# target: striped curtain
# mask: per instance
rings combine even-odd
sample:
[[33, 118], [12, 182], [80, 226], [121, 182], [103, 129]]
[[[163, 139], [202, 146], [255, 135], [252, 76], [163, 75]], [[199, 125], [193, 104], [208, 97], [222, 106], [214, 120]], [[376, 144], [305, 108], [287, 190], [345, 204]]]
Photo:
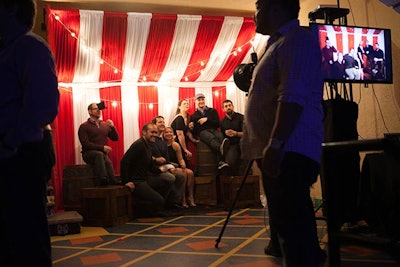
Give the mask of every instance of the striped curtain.
[[194, 112], [194, 95], [200, 92], [205, 94], [207, 106], [214, 107], [222, 118], [223, 114], [221, 104], [224, 99], [231, 99], [237, 111], [243, 113], [246, 99], [244, 93], [235, 86], [232, 75], [234, 69], [238, 64], [251, 62], [250, 54], [255, 51], [260, 57], [268, 37], [256, 34], [253, 19], [240, 17], [208, 16], [112, 12], [85, 10], [75, 10], [55, 9], [47, 6], [48, 41], [55, 56], [61, 97], [59, 114], [54, 123], [57, 160], [53, 180], [58, 208], [62, 208], [62, 166], [73, 164], [83, 164], [77, 132], [79, 125], [88, 119], [87, 107], [90, 103], [104, 101], [107, 108], [101, 112], [103, 120], [112, 119], [120, 135], [120, 141], [109, 143], [113, 150], [110, 154], [116, 173], [120, 172], [120, 160], [127, 149], [141, 134], [141, 127], [157, 115], [163, 115], [167, 124], [171, 122], [180, 99], [188, 99], [190, 104], [190, 113]]

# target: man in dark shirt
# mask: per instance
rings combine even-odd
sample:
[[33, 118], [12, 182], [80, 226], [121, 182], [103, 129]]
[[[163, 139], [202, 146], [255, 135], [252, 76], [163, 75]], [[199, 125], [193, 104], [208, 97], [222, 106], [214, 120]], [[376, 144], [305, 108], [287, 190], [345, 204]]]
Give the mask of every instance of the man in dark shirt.
[[175, 176], [175, 180], [171, 187], [171, 191], [166, 200], [167, 201], [166, 205], [169, 207], [176, 207], [180, 206], [182, 196], [181, 189], [185, 181], [185, 177], [183, 174], [170, 169], [162, 169], [167, 166], [171, 166], [170, 161], [168, 150], [168, 145], [162, 137], [165, 129], [165, 121], [163, 116], [160, 115], [153, 118], [152, 123], [156, 125], [158, 133], [155, 143], [153, 143], [151, 147], [152, 149], [152, 155], [157, 166], [158, 166], [163, 170], [161, 171], [166, 171], [170, 172]]
[[224, 137], [219, 129], [219, 118], [218, 114], [216, 110], [205, 105], [205, 97], [203, 93], [199, 93], [195, 95], [196, 106], [197, 106], [196, 110], [191, 117], [191, 121], [193, 124], [193, 131], [194, 135], [199, 137], [200, 140], [208, 145], [211, 149], [217, 153], [221, 160], [219, 163], [219, 167], [226, 164], [223, 159], [229, 147], [229, 139]]
[[152, 152], [151, 146], [155, 143], [158, 136], [158, 131], [156, 125], [149, 123], [143, 126], [142, 131], [142, 137], [136, 140], [125, 153], [121, 161], [121, 179], [123, 184], [131, 189], [134, 194], [141, 202], [141, 211], [146, 212], [151, 216], [157, 216], [161, 210], [163, 210], [166, 204], [166, 199], [170, 193], [171, 187], [175, 180], [175, 176], [169, 172], [161, 172], [160, 168], [156, 164]]
[[87, 121], [81, 124], [78, 131], [78, 135], [82, 148], [82, 157], [85, 162], [93, 166], [93, 172], [100, 180], [101, 185], [105, 185], [118, 183], [115, 178], [114, 168], [110, 159], [108, 153], [112, 151], [111, 147], [107, 145], [108, 138], [113, 141], [118, 141], [118, 133], [112, 120], [104, 121], [100, 119], [101, 115], [101, 111], [96, 103], [91, 103], [88, 108], [89, 117]]
[[[239, 167], [241, 154], [240, 149], [240, 139], [243, 134], [243, 121], [244, 117], [243, 114], [238, 113], [234, 111], [234, 106], [231, 100], [228, 99], [223, 101], [222, 105], [225, 115], [223, 119], [221, 120], [220, 124], [221, 132], [223, 133], [224, 137], [229, 139], [230, 145], [225, 156], [226, 167], [231, 167], [228, 169]], [[220, 169], [224, 168], [225, 166], [220, 165], [219, 168]]]
[[0, 178], [1, 182], [0, 193], [0, 239], [3, 247], [0, 251], [1, 266], [13, 266], [18, 267], [29, 266], [52, 267], [50, 238], [46, 212], [47, 182], [51, 177], [54, 155], [50, 149], [52, 142], [50, 133], [45, 131], [45, 125], [52, 123], [58, 113], [59, 103], [59, 92], [54, 59], [50, 49], [47, 44], [42, 38], [31, 31], [35, 20], [36, 12], [35, 0], [0, 0], [0, 113], [2, 114], [0, 128]]
[[326, 44], [321, 50], [323, 66], [323, 73], [325, 76], [323, 77], [332, 77], [332, 68], [334, 61], [334, 53], [338, 52], [337, 51], [335, 47], [331, 44], [329, 37], [326, 37], [325, 44], [326, 42]]
[[375, 49], [373, 53], [374, 70], [372, 71], [373, 75], [374, 78], [378, 79], [382, 79], [384, 76], [384, 53], [382, 49], [381, 50], [378, 43], [375, 44]]

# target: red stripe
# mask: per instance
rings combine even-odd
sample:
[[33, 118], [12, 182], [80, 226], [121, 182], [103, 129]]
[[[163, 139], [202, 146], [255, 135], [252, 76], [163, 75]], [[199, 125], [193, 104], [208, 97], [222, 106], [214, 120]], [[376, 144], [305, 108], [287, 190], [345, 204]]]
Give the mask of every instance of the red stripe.
[[153, 14], [148, 38], [140, 76], [140, 80], [144, 76], [146, 76], [147, 81], [158, 81], [167, 62], [172, 44], [176, 22], [177, 16], [175, 15], [165, 15]]
[[[187, 77], [189, 81], [195, 81], [200, 75], [200, 70], [203, 69], [207, 62], [218, 38], [225, 17], [202, 17], [202, 19], [199, 26], [197, 35], [192, 54], [187, 68], [183, 77]], [[204, 66], [199, 65], [203, 60]]]
[[[52, 12], [59, 16], [61, 21], [67, 25], [69, 30], [75, 33], [79, 37], [79, 30], [80, 20], [79, 11], [75, 10], [48, 10], [47, 24], [48, 28], [48, 42], [55, 56], [57, 72], [59, 81], [72, 82], [75, 68], [77, 47], [77, 39], [71, 37], [71, 35], [61, 24], [56, 21]], [[60, 94], [59, 113], [54, 122], [53, 133], [55, 143], [56, 157], [56, 164], [54, 174], [52, 181], [54, 188], [56, 203], [56, 208], [59, 209], [63, 207], [62, 185], [62, 170], [65, 165], [75, 164], [75, 145], [74, 138], [76, 134], [74, 127], [72, 95], [71, 88], [60, 88]]]
[[151, 121], [154, 117], [158, 115], [162, 115], [163, 114], [158, 114], [158, 88], [155, 86], [140, 86], [138, 87], [139, 109], [139, 124], [140, 134], [142, 128], [144, 124], [151, 122]]
[[[100, 68], [100, 74], [99, 81], [118, 81], [122, 79], [122, 68], [124, 60], [126, 40], [127, 18], [127, 13], [117, 13], [105, 12], [103, 22], [103, 30], [102, 51], [101, 58], [110, 63], [110, 65], [106, 64], [102, 64]], [[119, 85], [114, 87], [111, 87], [100, 89], [100, 99], [104, 101], [107, 107], [108, 108], [102, 111], [102, 116], [104, 120], [108, 119], [112, 119], [116, 128], [119, 133], [119, 142], [108, 142], [112, 149], [112, 151], [109, 155], [114, 167], [116, 175], [120, 173], [120, 160], [124, 153], [124, 148], [123, 123], [121, 101], [121, 89]], [[116, 106], [112, 105], [115, 100]], [[118, 71], [114, 72], [115, 67]], [[114, 29], [120, 29], [117, 31]]]
[[[255, 27], [254, 20], [249, 18], [245, 18], [242, 25], [235, 43], [233, 47], [232, 51], [230, 51], [230, 56], [219, 73], [215, 78], [214, 81], [225, 81], [229, 79], [232, 75], [235, 67], [243, 62], [244, 58], [251, 47], [250, 40], [254, 39]], [[248, 43], [240, 49], [243, 51], [237, 53], [236, 57], [233, 52], [237, 51], [239, 47], [246, 43]]]

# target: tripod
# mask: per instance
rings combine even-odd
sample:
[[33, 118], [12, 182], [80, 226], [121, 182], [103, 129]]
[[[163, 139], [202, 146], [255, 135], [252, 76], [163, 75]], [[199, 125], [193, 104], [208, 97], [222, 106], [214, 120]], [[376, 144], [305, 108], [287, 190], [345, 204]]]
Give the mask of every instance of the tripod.
[[232, 213], [234, 209], [240, 193], [243, 187], [248, 176], [254, 160], [250, 160], [247, 166], [241, 183], [239, 188], [238, 189], [234, 200], [225, 221], [218, 238], [216, 240], [215, 248], [218, 248], [218, 246], [226, 227]]

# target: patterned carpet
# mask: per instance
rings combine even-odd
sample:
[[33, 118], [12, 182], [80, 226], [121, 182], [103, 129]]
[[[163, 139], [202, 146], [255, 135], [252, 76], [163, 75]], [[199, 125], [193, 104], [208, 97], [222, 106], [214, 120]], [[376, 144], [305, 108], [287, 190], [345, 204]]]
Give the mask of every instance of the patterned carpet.
[[[81, 233], [62, 236], [52, 236], [53, 267], [84, 267], [89, 266], [100, 267], [131, 266], [196, 267], [212, 266], [227, 267], [275, 267], [282, 266], [281, 259], [265, 255], [263, 250], [269, 239], [268, 215], [263, 208], [250, 208], [234, 210], [222, 235], [221, 231], [227, 217], [228, 211], [196, 207], [183, 212], [171, 213], [171, 217], [157, 218], [138, 218], [122, 225], [111, 227], [81, 227]], [[400, 266], [390, 255], [383, 251], [352, 244], [341, 245], [341, 267], [391, 267]], [[318, 232], [322, 248], [326, 249], [327, 242], [325, 221], [318, 219]], [[324, 266], [329, 266], [327, 261]], [[219, 242], [215, 241], [220, 237]]]

